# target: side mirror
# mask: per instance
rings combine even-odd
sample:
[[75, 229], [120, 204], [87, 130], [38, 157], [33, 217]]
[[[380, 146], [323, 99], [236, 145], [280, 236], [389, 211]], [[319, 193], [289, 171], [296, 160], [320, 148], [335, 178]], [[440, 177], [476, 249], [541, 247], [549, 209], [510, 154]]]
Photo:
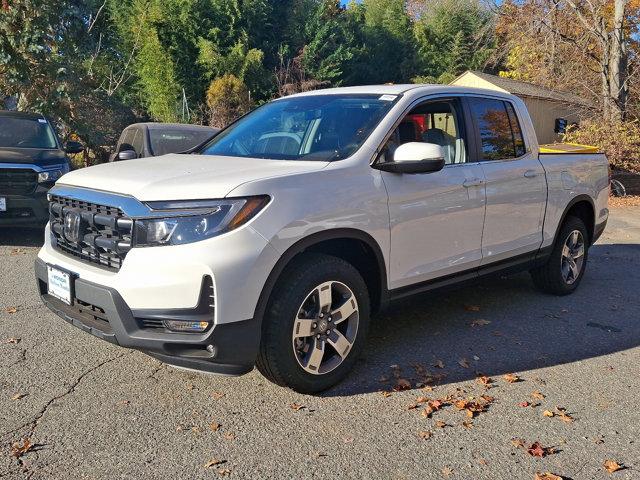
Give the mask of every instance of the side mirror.
[[445, 166], [444, 152], [441, 146], [436, 144], [419, 142], [409, 142], [399, 146], [395, 151], [393, 162], [382, 163], [376, 166], [382, 170], [394, 173], [405, 173], [409, 174], [424, 173], [430, 173], [440, 171]]
[[133, 150], [123, 150], [117, 154], [117, 160], [130, 160], [138, 158], [138, 157], [137, 153]]
[[84, 151], [84, 146], [79, 142], [73, 141], [69, 141], [65, 143], [64, 147], [64, 151], [67, 153], [72, 154], [76, 154], [80, 153]]

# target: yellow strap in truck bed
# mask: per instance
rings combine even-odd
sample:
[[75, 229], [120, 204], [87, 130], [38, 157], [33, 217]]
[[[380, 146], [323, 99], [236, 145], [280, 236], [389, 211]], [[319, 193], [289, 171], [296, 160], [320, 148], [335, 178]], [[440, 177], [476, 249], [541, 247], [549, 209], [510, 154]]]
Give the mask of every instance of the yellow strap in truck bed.
[[540, 145], [539, 149], [540, 153], [599, 153], [599, 148], [595, 146], [583, 145], [572, 143], [557, 143], [553, 144]]

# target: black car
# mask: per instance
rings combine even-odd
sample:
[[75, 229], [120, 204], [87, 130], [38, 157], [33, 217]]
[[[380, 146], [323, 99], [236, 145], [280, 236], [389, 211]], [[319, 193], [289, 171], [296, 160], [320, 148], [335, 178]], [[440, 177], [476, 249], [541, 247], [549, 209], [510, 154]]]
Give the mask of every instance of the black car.
[[158, 123], [137, 123], [129, 126], [122, 132], [114, 153], [109, 161], [132, 160], [130, 159], [158, 156], [170, 153], [179, 153], [189, 150], [213, 137], [220, 130], [215, 128], [206, 126], [186, 124]]
[[83, 145], [77, 142], [68, 142], [63, 146], [48, 119], [39, 114], [8, 111], [0, 111], [0, 226], [13, 225], [42, 225], [49, 219], [47, 199], [46, 195], [57, 179], [70, 170], [70, 163], [66, 153], [79, 153], [83, 151]]

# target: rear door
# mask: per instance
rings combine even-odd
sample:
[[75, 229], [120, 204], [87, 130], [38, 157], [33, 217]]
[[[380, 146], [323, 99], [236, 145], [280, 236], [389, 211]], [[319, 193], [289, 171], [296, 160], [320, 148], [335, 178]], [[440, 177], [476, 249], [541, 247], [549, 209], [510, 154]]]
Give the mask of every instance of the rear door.
[[532, 151], [527, 144], [512, 103], [498, 98], [476, 97], [469, 97], [467, 101], [476, 132], [478, 155], [486, 183], [486, 210], [482, 242], [482, 266], [503, 260], [534, 252], [541, 246], [544, 215], [547, 197], [547, 188], [545, 174], [536, 152]]
[[462, 103], [460, 98], [447, 98], [428, 100], [418, 104], [401, 120], [385, 144], [382, 161], [388, 161], [397, 147], [406, 142], [438, 143], [443, 149], [446, 165], [440, 172], [416, 174], [399, 174], [381, 171], [382, 177], [389, 196], [389, 209], [391, 225], [390, 276], [390, 288], [399, 288], [464, 271], [474, 271], [481, 263], [481, 240], [484, 215], [484, 191], [482, 167], [476, 163], [469, 163], [469, 151]]

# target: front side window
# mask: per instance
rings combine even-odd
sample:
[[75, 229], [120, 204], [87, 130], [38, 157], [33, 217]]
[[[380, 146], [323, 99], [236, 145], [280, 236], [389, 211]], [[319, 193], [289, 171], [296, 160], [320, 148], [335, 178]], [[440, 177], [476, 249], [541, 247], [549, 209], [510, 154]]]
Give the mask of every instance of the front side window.
[[57, 148], [56, 136], [48, 122], [42, 118], [24, 118], [8, 116], [4, 116], [0, 118], [0, 147], [17, 148], [28, 148], [51, 149]]
[[501, 100], [484, 98], [471, 98], [469, 102], [470, 108], [478, 129], [481, 143], [481, 159], [486, 161], [491, 160], [500, 160], [516, 158], [524, 154], [525, 146], [521, 130], [513, 111], [513, 121], [507, 109], [507, 104]]
[[467, 159], [466, 148], [459, 120], [459, 102], [454, 100], [431, 101], [418, 105], [407, 114], [392, 134], [383, 150], [383, 161], [392, 161], [394, 152], [397, 147], [408, 142], [421, 142], [437, 144], [442, 147], [446, 164], [465, 163]]
[[346, 158], [357, 151], [394, 104], [398, 96], [361, 94], [345, 95], [313, 95], [288, 98], [274, 101], [258, 108], [224, 130], [201, 150], [200, 154], [271, 159], [330, 161]]

